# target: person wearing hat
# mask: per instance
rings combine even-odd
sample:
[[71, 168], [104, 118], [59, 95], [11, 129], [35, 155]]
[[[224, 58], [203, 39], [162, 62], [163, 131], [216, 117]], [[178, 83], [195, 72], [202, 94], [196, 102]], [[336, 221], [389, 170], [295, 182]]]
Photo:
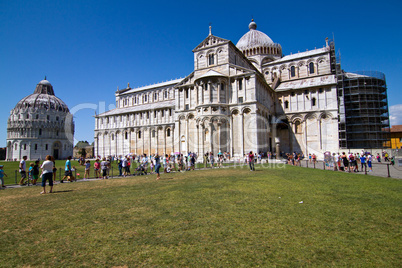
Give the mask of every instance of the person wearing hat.
[[5, 184], [4, 186], [4, 181], [3, 177], [6, 176], [7, 178], [7, 176], [4, 171], [3, 168], [5, 166], [1, 165], [0, 166], [0, 174], [1, 186], [2, 188], [6, 188]]

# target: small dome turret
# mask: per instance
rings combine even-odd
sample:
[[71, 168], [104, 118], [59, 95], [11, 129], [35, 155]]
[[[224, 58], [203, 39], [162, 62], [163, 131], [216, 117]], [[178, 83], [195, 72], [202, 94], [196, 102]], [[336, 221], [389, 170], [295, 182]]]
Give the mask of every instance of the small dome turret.
[[249, 25], [249, 32], [243, 35], [237, 43], [236, 47], [244, 53], [248, 57], [256, 55], [260, 55], [267, 56], [272, 60], [276, 59], [281, 57], [282, 53], [282, 49], [280, 44], [274, 43], [271, 38], [264, 33], [257, 30], [257, 25], [253, 19]]

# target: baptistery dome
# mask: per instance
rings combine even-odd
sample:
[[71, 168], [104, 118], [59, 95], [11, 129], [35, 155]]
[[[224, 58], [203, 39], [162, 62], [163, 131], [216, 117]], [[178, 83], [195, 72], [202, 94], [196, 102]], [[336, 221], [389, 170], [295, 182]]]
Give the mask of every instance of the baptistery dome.
[[257, 25], [253, 19], [249, 25], [249, 31], [241, 37], [239, 41], [237, 42], [236, 47], [243, 52], [243, 54], [247, 57], [259, 68], [262, 63], [278, 59], [282, 56], [282, 49], [280, 44], [274, 43], [270, 37], [264, 33], [257, 30]]
[[8, 120], [7, 135], [7, 160], [19, 160], [25, 155], [30, 159], [44, 159], [46, 155], [51, 155], [58, 159], [66, 158], [71, 155], [73, 150], [74, 128], [73, 118], [66, 104], [54, 94], [53, 86], [46, 80], [39, 81], [33, 93], [20, 100], [10, 112], [10, 116]]
[[50, 82], [46, 80], [41, 80], [37, 85], [34, 93], [20, 100], [15, 107], [15, 109], [25, 109], [30, 108], [35, 110], [40, 109], [51, 110], [55, 110], [63, 112], [69, 112], [67, 105], [60, 99], [54, 95], [53, 87]]

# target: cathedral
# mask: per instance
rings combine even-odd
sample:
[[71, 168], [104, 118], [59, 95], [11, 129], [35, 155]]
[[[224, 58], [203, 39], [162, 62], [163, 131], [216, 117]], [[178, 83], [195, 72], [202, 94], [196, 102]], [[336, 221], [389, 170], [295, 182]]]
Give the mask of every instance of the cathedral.
[[7, 126], [7, 160], [19, 160], [26, 156], [28, 160], [45, 159], [46, 155], [50, 155], [57, 159], [64, 159], [72, 155], [73, 151], [74, 129], [73, 117], [65, 103], [54, 94], [53, 86], [46, 78], [37, 84], [34, 93], [29, 95], [18, 102], [14, 108], [10, 111], [10, 115]]
[[271, 152], [277, 155], [294, 152], [322, 156], [324, 152], [338, 152], [342, 150], [355, 149], [381, 148], [388, 137], [383, 129], [389, 127], [389, 120], [385, 79], [383, 73], [350, 73], [343, 71], [335, 54], [335, 43], [327, 39], [322, 48], [284, 56], [281, 45], [259, 30], [253, 20], [249, 25], [249, 31], [240, 38], [236, 45], [230, 41], [216, 36], [211, 33], [194, 49], [194, 70], [185, 78], [138, 88], [127, 88], [115, 91], [116, 108], [95, 116], [95, 154], [100, 156], [136, 154], [164, 154], [196, 152], [199, 156], [211, 151], [215, 154], [227, 152], [234, 158], [242, 158], [246, 152]]

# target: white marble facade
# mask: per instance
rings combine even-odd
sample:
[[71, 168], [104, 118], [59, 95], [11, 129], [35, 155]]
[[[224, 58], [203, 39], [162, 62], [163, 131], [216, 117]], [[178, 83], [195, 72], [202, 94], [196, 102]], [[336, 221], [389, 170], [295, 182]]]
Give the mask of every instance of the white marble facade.
[[214, 36], [210, 33], [206, 39], [194, 49], [194, 71], [186, 78], [139, 88], [129, 88], [116, 91], [116, 108], [95, 117], [95, 154], [99, 156], [137, 154], [162, 154], [195, 152], [199, 155], [212, 151], [215, 155], [219, 152], [228, 152], [234, 157], [240, 158], [247, 152], [294, 152], [313, 153], [321, 155], [326, 151], [338, 151], [338, 105], [336, 89], [336, 77], [334, 73], [331, 54], [334, 50], [328, 43], [322, 48], [286, 56], [282, 56], [282, 47], [274, 42], [265, 34], [257, 30], [256, 24], [252, 21], [249, 26], [249, 30], [235, 46], [231, 41]]
[[28, 160], [45, 159], [46, 155], [50, 155], [55, 157], [55, 159], [64, 159], [72, 155], [73, 151], [74, 129], [73, 117], [65, 103], [60, 99], [54, 95], [53, 86], [46, 79], [41, 81], [37, 85], [34, 93], [29, 95], [18, 102], [14, 109], [10, 111], [7, 128], [7, 160], [19, 160], [26, 156]]

